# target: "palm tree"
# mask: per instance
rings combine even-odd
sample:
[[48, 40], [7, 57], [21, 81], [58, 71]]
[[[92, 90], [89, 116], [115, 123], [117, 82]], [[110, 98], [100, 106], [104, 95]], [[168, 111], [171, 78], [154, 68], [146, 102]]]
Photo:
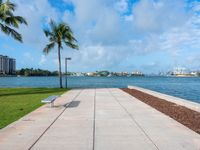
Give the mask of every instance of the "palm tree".
[[63, 43], [67, 46], [73, 49], [77, 49], [78, 51], [78, 45], [76, 44], [77, 40], [76, 40], [70, 27], [70, 26], [65, 23], [61, 23], [57, 24], [52, 20], [51, 19], [49, 26], [50, 24], [50, 30], [49, 28], [45, 29], [44, 28], [44, 32], [50, 43], [46, 45], [46, 46], [43, 51], [46, 55], [47, 54], [57, 45], [58, 51], [57, 50], [58, 54], [59, 69], [60, 87], [61, 89], [62, 87], [62, 80], [61, 63], [61, 49], [63, 49]]
[[12, 4], [9, 0], [7, 0], [4, 2], [1, 0], [0, 1], [0, 30], [4, 33], [11, 36], [16, 40], [22, 42], [22, 38], [21, 34], [20, 34], [12, 28], [19, 28], [20, 23], [21, 24], [23, 24], [27, 25], [27, 23], [25, 19], [23, 17], [19, 16], [16, 16], [13, 14], [14, 10], [15, 12], [16, 6], [13, 2]]

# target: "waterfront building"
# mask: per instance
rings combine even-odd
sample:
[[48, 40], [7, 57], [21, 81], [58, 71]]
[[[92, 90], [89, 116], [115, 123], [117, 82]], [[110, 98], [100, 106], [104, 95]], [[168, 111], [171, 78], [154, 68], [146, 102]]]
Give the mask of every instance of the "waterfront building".
[[176, 67], [175, 69], [174, 67], [173, 74], [176, 75], [183, 75], [188, 74], [188, 72], [186, 68], [182, 67]]
[[193, 76], [198, 76], [198, 72], [196, 71], [192, 71], [190, 74]]
[[10, 58], [7, 56], [0, 55], [0, 74], [11, 75], [16, 73], [16, 60], [12, 58]]
[[96, 72], [89, 72], [85, 74], [88, 76], [96, 76], [97, 75]]
[[130, 74], [133, 76], [144, 76], [144, 74], [142, 72], [138, 71], [134, 71]]
[[73, 75], [75, 76], [84, 76], [84, 73], [80, 72], [78, 72]]
[[171, 74], [172, 75], [180, 77], [178, 76], [182, 77], [184, 77], [197, 76], [195, 75], [196, 73], [195, 72], [191, 72], [187, 69], [182, 67], [177, 67], [176, 69], [175, 67]]

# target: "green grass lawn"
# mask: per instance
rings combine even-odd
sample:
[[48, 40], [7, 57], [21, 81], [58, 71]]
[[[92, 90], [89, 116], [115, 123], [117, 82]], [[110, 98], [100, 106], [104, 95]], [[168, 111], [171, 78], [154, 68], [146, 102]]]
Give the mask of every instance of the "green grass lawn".
[[30, 112], [34, 110], [42, 105], [41, 100], [51, 95], [60, 95], [67, 91], [67, 89], [49, 88], [0, 88], [0, 129], [17, 120]]

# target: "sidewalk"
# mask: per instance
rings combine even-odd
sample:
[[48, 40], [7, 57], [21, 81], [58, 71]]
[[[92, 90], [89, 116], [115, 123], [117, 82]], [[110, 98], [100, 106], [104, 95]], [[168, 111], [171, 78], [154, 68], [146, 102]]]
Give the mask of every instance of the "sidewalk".
[[25, 150], [30, 149], [37, 150], [56, 149], [63, 150], [67, 149], [72, 150], [147, 150], [145, 149], [152, 150], [200, 150], [200, 135], [187, 128], [174, 120], [138, 100], [119, 89], [85, 89], [81, 90], [71, 90], [58, 99], [55, 104], [56, 108], [50, 108], [46, 104], [23, 118], [0, 131], [0, 150]]

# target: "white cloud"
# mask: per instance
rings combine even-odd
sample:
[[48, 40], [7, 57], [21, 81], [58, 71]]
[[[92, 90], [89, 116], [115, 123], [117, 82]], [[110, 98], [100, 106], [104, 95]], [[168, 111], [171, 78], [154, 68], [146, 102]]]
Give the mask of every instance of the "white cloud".
[[40, 59], [39, 64], [41, 66], [45, 64], [47, 60], [46, 56], [44, 55], [42, 55]]
[[101, 1], [93, 0], [87, 0], [87, 2], [84, 0], [63, 0], [67, 3], [69, 3], [69, 2], [73, 4], [74, 6], [75, 4], [75, 14], [76, 20], [79, 25], [82, 24], [83, 26], [83, 23], [86, 24], [95, 20], [96, 20], [96, 16], [97, 16], [102, 12], [104, 11], [104, 7], [102, 5]]
[[44, 45], [45, 41], [43, 30], [44, 24], [48, 22], [50, 18], [57, 20], [58, 16], [59, 16], [59, 12], [49, 4], [48, 0], [35, 0], [31, 1], [23, 0], [14, 0], [14, 1], [17, 5], [17, 9], [16, 14], [23, 16], [27, 21], [28, 22], [28, 26], [21, 26], [21, 28], [19, 30], [20, 33], [22, 33], [24, 42], [26, 44], [30, 44], [33, 46], [37, 46], [35, 47], [40, 48]]
[[[121, 15], [121, 13], [126, 12], [129, 5], [126, 0], [113, 1], [111, 0], [104, 1], [104, 0], [97, 1], [91, 0], [87, 3], [83, 0], [71, 0], [75, 8], [75, 12], [67, 14], [65, 19], [71, 20], [73, 22], [73, 26], [78, 33], [79, 41], [81, 46], [80, 51], [80, 56], [78, 53], [72, 56], [88, 68], [94, 68], [99, 63], [105, 68], [110, 68], [119, 66], [116, 60], [121, 60], [121, 63], [129, 62], [128, 60], [138, 55], [148, 54], [157, 51], [162, 51], [167, 53], [165, 54], [170, 54], [173, 61], [176, 58], [180, 57], [180, 53], [188, 47], [193, 48], [199, 48], [199, 29], [193, 26], [198, 22], [199, 15], [191, 10], [186, 10], [187, 3], [181, 0], [174, 1], [162, 0], [155, 1], [153, 0], [143, 0], [136, 2], [133, 6], [131, 14]], [[155, 57], [153, 62], [157, 62], [157, 58]], [[122, 59], [124, 54], [126, 59]], [[78, 64], [74, 63], [74, 65], [79, 66]], [[72, 19], [72, 14], [75, 19]], [[174, 62], [169, 62], [169, 65]], [[87, 58], [93, 58], [92, 60]]]
[[140, 0], [135, 6], [134, 4], [132, 15], [133, 13], [133, 24], [136, 29], [137, 30], [141, 32], [152, 33], [159, 33], [163, 31], [165, 31], [171, 27], [179, 26], [183, 24], [186, 20], [188, 16], [184, 7], [184, 2], [180, 0], [172, 1], [164, 0], [160, 1], [148, 0]]
[[121, 23], [121, 21], [119, 17], [116, 12], [109, 10], [106, 11], [101, 13], [101, 14], [96, 22], [96, 23], [92, 29], [90, 31], [89, 29], [88, 36], [89, 36], [91, 41], [98, 43], [116, 45], [122, 41], [124, 40], [121, 38], [123, 34]]
[[24, 52], [24, 56], [23, 54], [25, 60], [30, 61], [34, 61], [34, 59], [32, 55], [30, 54], [32, 53], [27, 52], [25, 54]]
[[22, 53], [24, 54], [22, 55], [20, 60], [16, 61], [20, 63], [17, 64], [21, 63], [19, 64], [23, 65], [24, 68], [28, 67], [32, 68], [33, 67], [32, 64], [33, 62], [34, 64], [35, 60], [33, 56], [30, 52], [24, 52], [26, 53]]
[[98, 70], [113, 69], [114, 71], [113, 67], [116, 69], [120, 65], [130, 56], [129, 54], [130, 51], [124, 46], [125, 47], [120, 47], [117, 49], [113, 46], [105, 46], [100, 44], [98, 45], [83, 45], [80, 50], [81, 51], [72, 51], [64, 52], [65, 54], [63, 55], [70, 57], [72, 57], [72, 59], [69, 63], [69, 68], [73, 70], [73, 71], [77, 71], [81, 69], [84, 70], [90, 71], [90, 70], [94, 71]]
[[115, 3], [115, 7], [117, 11], [118, 10], [120, 13], [124, 13], [128, 11], [128, 0], [119, 0]]
[[[142, 62], [134, 62], [134, 57], [137, 56], [148, 55], [155, 52], [164, 52], [171, 55], [173, 61], [174, 60], [182, 57], [183, 50], [186, 53], [192, 53], [190, 57], [196, 54], [191, 51], [200, 48], [200, 17], [198, 13], [200, 4], [196, 2], [191, 4], [192, 9], [186, 10], [187, 2], [180, 0], [173, 1], [165, 0], [142, 0], [135, 2], [130, 11], [131, 3], [127, 0], [62, 0], [74, 7], [73, 11], [66, 9], [63, 13], [50, 5], [48, 0], [36, 0], [32, 1], [22, 0], [14, 0], [18, 5], [17, 13], [25, 17], [29, 23], [28, 27], [23, 26], [20, 30], [23, 34], [25, 45], [32, 49], [36, 49], [41, 52], [42, 56], [37, 58], [40, 65], [46, 67], [45, 63], [46, 59], [42, 54], [43, 47], [47, 44], [47, 40], [44, 36], [42, 29], [51, 17], [57, 20], [63, 19], [62, 20], [70, 24], [77, 38], [80, 49], [79, 51], [63, 51], [63, 59], [67, 56], [72, 57], [72, 61], [69, 62], [70, 69], [78, 71], [87, 70], [105, 69], [122, 68], [120, 69], [131, 67], [130, 63], [140, 66], [154, 66], [146, 64], [149, 62], [160, 62], [157, 57]], [[57, 55], [55, 50], [52, 55], [48, 56], [48, 63], [55, 69], [57, 69]], [[168, 64], [172, 64], [171, 59]], [[66, 47], [63, 49], [70, 49]], [[158, 68], [163, 66], [159, 65]]]

